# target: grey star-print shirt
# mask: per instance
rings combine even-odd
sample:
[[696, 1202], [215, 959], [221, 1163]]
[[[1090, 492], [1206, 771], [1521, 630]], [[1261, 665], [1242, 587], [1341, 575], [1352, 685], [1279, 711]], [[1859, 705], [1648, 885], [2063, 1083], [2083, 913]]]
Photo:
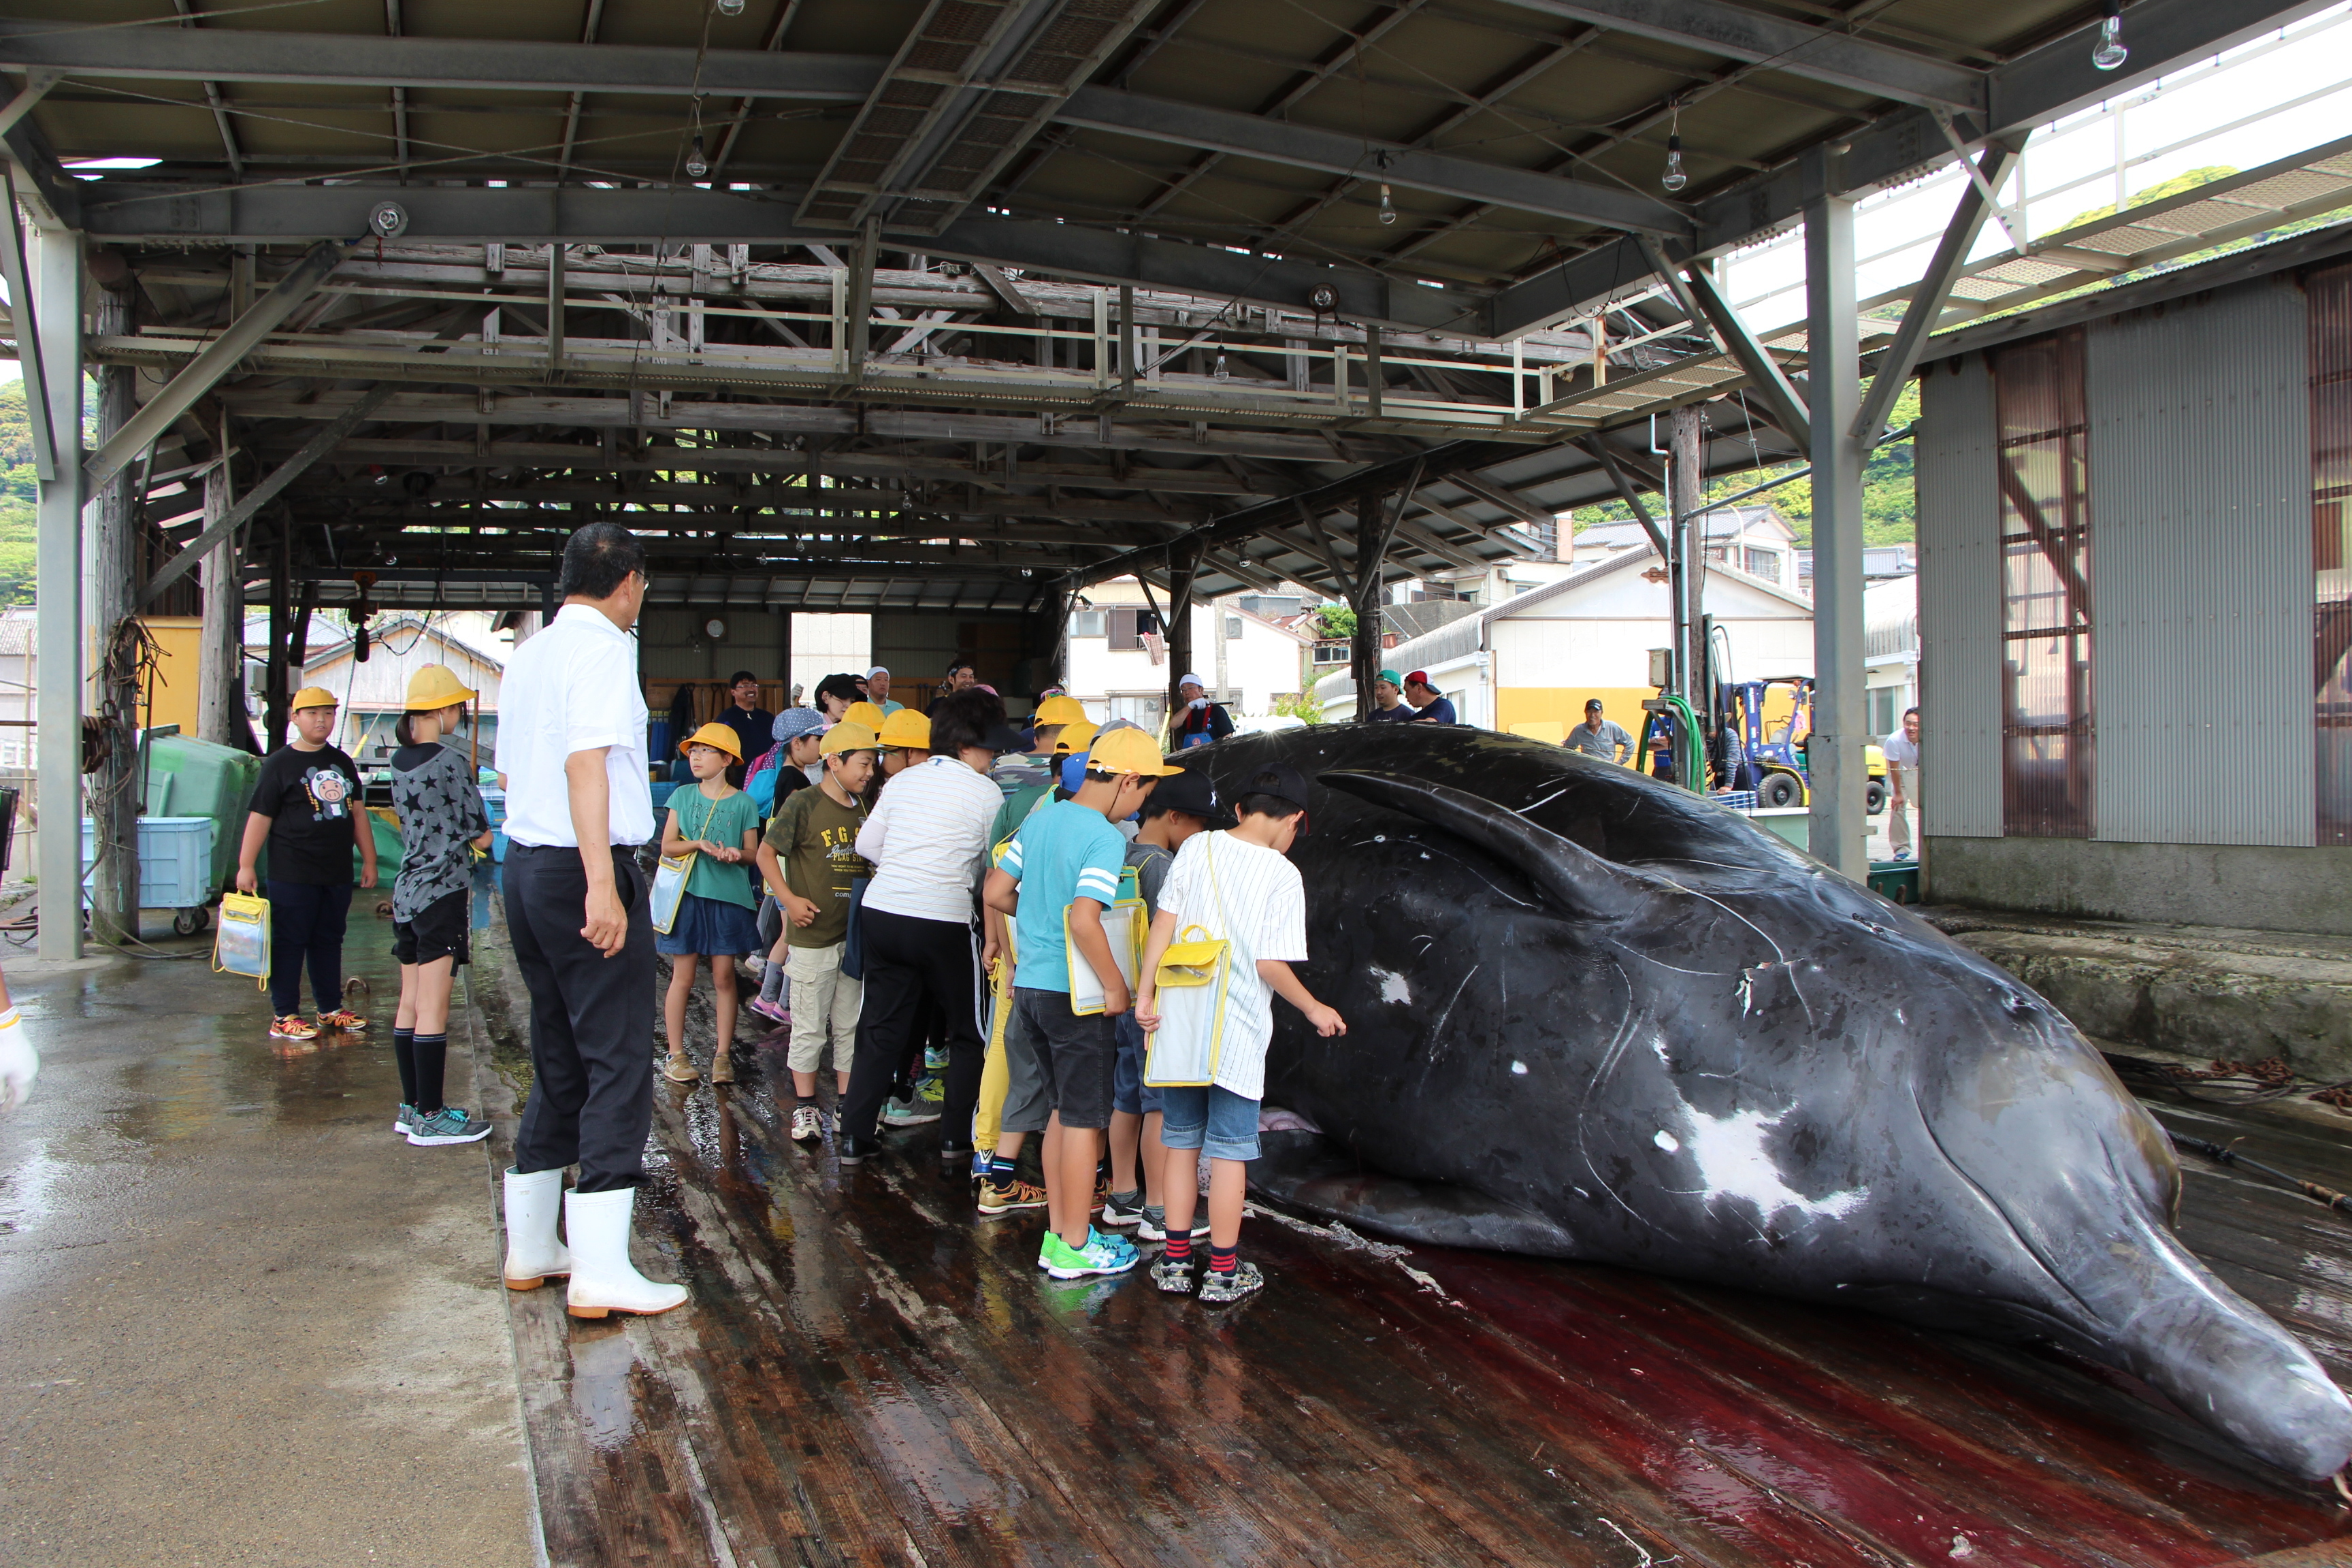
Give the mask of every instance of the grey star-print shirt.
[[392, 759], [391, 792], [394, 809], [400, 821], [404, 859], [393, 889], [394, 919], [409, 922], [437, 899], [470, 889], [471, 868], [467, 842], [488, 830], [487, 812], [473, 773], [461, 752], [439, 744], [403, 748]]

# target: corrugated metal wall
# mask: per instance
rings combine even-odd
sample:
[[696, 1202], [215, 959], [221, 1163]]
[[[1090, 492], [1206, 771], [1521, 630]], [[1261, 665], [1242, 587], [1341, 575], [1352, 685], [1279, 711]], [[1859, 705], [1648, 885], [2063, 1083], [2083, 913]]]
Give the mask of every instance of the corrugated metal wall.
[[1994, 405], [1990, 379], [1981, 354], [1928, 366], [1923, 374], [1923, 419], [1916, 454], [1923, 794], [1926, 832], [1939, 836], [1996, 837], [2002, 836], [2002, 727], [2000, 709], [2002, 606]]
[[2092, 325], [2087, 348], [2097, 742], [2094, 837], [2118, 842], [2304, 845], [2314, 843], [2312, 604], [2305, 310], [2292, 279], [2276, 278]]

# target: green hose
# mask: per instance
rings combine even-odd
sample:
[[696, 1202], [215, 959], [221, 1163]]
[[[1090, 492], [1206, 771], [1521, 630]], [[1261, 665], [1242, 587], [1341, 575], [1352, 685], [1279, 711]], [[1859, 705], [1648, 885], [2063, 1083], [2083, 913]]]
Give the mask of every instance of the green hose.
[[1702, 751], [1703, 738], [1695, 711], [1684, 698], [1670, 693], [1664, 696], [1679, 723], [1680, 731], [1675, 743], [1675, 765], [1679, 783], [1694, 794], [1707, 794], [1706, 765]]

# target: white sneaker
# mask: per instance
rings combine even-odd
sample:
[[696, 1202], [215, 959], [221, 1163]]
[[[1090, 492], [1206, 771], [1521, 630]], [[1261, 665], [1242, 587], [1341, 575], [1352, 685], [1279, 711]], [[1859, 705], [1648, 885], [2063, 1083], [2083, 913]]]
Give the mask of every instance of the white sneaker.
[[790, 1137], [794, 1142], [820, 1140], [823, 1134], [823, 1115], [816, 1106], [804, 1103], [796, 1107], [792, 1113]]
[[648, 1279], [638, 1272], [628, 1256], [635, 1189], [625, 1188], [586, 1195], [575, 1190], [564, 1194], [566, 1227], [572, 1242], [573, 1263], [567, 1291], [567, 1311], [575, 1318], [602, 1319], [613, 1312], [655, 1315], [684, 1304], [689, 1295], [685, 1287]]

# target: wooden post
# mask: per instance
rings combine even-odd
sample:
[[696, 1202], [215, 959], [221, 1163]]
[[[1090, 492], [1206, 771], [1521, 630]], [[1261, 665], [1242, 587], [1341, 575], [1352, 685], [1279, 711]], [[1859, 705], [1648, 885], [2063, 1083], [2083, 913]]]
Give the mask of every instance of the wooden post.
[[1673, 647], [1677, 689], [1705, 720], [1713, 694], [1706, 689], [1705, 652], [1698, 643], [1706, 560], [1706, 521], [1696, 513], [1703, 501], [1703, 453], [1699, 411], [1696, 405], [1675, 407], [1670, 415], [1669, 470], [1673, 552], [1669, 564]]
[[1188, 672], [1192, 656], [1191, 616], [1193, 584], [1198, 573], [1200, 552], [1171, 545], [1170, 549], [1170, 595], [1163, 632], [1168, 660], [1166, 734], [1169, 746], [1176, 744], [1175, 731], [1184, 711], [1178, 687], [1181, 676]]
[[[137, 846], [140, 788], [137, 639], [131, 634], [132, 595], [142, 574], [131, 492], [132, 470], [128, 465], [90, 496], [85, 517], [85, 619], [93, 645], [94, 710], [111, 730], [106, 758], [91, 781], [92, 817], [100, 854], [92, 897], [91, 929], [97, 940], [112, 944], [136, 939], [140, 898]], [[97, 368], [100, 440], [112, 437], [135, 414], [135, 371], [127, 367]], [[100, 289], [94, 299], [93, 327], [100, 336], [123, 337], [133, 332], [131, 295]]]
[[[200, 635], [198, 681], [198, 738], [221, 744], [240, 746], [232, 724], [242, 716], [234, 712], [242, 651], [242, 595], [236, 540], [234, 533], [225, 536], [202, 561], [202, 627]], [[205, 526], [209, 528], [231, 509], [234, 500], [225, 461], [215, 466], [205, 478]], [[225, 432], [219, 450], [226, 450]]]
[[1369, 495], [1358, 499], [1352, 607], [1357, 618], [1351, 646], [1351, 672], [1357, 693], [1357, 720], [1363, 721], [1375, 704], [1371, 689], [1381, 666], [1384, 598], [1383, 563], [1394, 520], [1385, 496]]
[[270, 607], [270, 650], [267, 667], [266, 726], [268, 750], [275, 751], [286, 743], [291, 690], [288, 653], [293, 611], [291, 578], [291, 521], [281, 516], [273, 548]]

